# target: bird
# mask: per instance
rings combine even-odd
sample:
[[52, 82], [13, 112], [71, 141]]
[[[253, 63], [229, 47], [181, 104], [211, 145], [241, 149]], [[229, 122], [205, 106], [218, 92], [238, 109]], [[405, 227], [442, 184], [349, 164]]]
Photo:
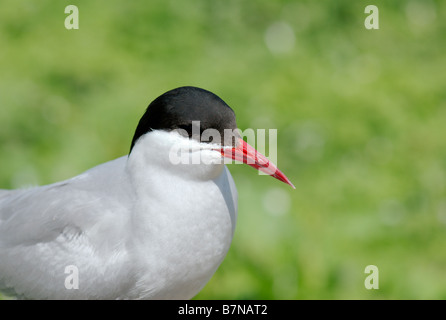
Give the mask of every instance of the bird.
[[0, 293], [22, 299], [191, 299], [201, 290], [214, 274], [228, 252], [234, 233], [238, 212], [237, 206], [238, 196], [234, 181], [226, 165], [228, 160], [247, 164], [295, 188], [288, 178], [270, 161], [241, 138], [233, 109], [214, 93], [194, 86], [183, 86], [165, 92], [150, 103], [137, 125], [128, 154], [96, 166], [73, 178], [47, 185], [10, 190], [0, 189]]

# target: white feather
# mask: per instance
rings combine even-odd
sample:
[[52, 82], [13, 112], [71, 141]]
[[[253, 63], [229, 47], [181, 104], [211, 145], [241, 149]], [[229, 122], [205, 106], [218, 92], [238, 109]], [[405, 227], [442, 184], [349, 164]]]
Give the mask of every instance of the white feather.
[[[0, 191], [0, 290], [24, 298], [43, 299], [189, 299], [199, 292], [216, 270], [228, 251], [235, 227], [237, 212], [237, 194], [233, 180], [227, 168], [217, 160], [222, 156], [208, 145], [184, 138], [173, 132], [153, 131], [140, 138], [129, 155], [97, 166], [74, 178], [50, 185], [21, 190]], [[169, 159], [173, 145], [178, 144], [200, 154], [209, 164], [173, 164]], [[78, 269], [79, 289], [66, 289], [65, 282], [69, 274], [65, 273], [67, 266], [74, 266]]]

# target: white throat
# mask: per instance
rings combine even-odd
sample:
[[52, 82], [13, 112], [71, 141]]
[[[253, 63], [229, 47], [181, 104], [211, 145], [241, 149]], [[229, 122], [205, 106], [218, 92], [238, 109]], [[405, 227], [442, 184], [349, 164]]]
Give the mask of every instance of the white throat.
[[201, 143], [193, 139], [186, 138], [173, 131], [164, 131], [159, 130], [149, 132], [140, 138], [135, 145], [129, 157], [129, 164], [136, 170], [140, 172], [150, 163], [150, 170], [160, 170], [169, 172], [183, 178], [193, 180], [209, 180], [214, 179], [222, 173], [224, 166], [221, 154], [218, 150], [220, 146], [215, 144]]
[[[132, 219], [133, 223], [134, 246], [138, 260], [136, 264], [139, 269], [149, 271], [138, 281], [154, 287], [149, 293], [133, 292], [135, 296], [147, 295], [147, 297], [170, 298], [193, 297], [206, 283], [220, 264], [229, 248], [233, 236], [237, 214], [237, 192], [229, 171], [222, 162], [220, 152], [213, 150], [214, 146], [185, 138], [173, 132], [153, 131], [140, 138], [134, 147], [127, 161], [127, 170], [138, 199], [134, 206]], [[173, 146], [188, 149], [187, 155], [192, 157], [198, 153], [204, 162], [196, 164], [174, 163], [170, 161]], [[170, 285], [176, 283], [176, 289], [171, 291]]]

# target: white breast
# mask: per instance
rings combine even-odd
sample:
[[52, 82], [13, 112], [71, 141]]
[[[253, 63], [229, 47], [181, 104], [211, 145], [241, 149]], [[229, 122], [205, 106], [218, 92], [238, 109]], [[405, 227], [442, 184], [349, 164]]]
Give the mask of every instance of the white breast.
[[[135, 154], [133, 159], [129, 159], [129, 166], [134, 170], [130, 173], [138, 195], [133, 214], [133, 240], [134, 256], [137, 262], [138, 280], [129, 297], [165, 299], [189, 299], [196, 295], [212, 276], [224, 258], [230, 246], [236, 222], [237, 210], [237, 194], [234, 182], [227, 168], [222, 164], [203, 165], [199, 164], [173, 168], [165, 165], [153, 166], [136, 169], [139, 165], [135, 162], [141, 161], [140, 155]], [[150, 161], [152, 155], [150, 154], [143, 162]], [[160, 152], [155, 156], [160, 157]]]

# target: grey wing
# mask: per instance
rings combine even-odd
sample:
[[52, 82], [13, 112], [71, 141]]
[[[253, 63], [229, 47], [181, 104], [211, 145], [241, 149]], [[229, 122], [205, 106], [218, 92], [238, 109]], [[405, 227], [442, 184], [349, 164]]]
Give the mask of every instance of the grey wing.
[[76, 186], [76, 182], [69, 181], [25, 190], [0, 191], [0, 289], [12, 292], [19, 296], [36, 299], [93, 298], [109, 298], [102, 293], [107, 292], [112, 297], [125, 285], [115, 281], [120, 273], [127, 272], [125, 242], [127, 232], [125, 228], [128, 223], [128, 205], [124, 205], [117, 199], [108, 197], [104, 194], [87, 191]]

